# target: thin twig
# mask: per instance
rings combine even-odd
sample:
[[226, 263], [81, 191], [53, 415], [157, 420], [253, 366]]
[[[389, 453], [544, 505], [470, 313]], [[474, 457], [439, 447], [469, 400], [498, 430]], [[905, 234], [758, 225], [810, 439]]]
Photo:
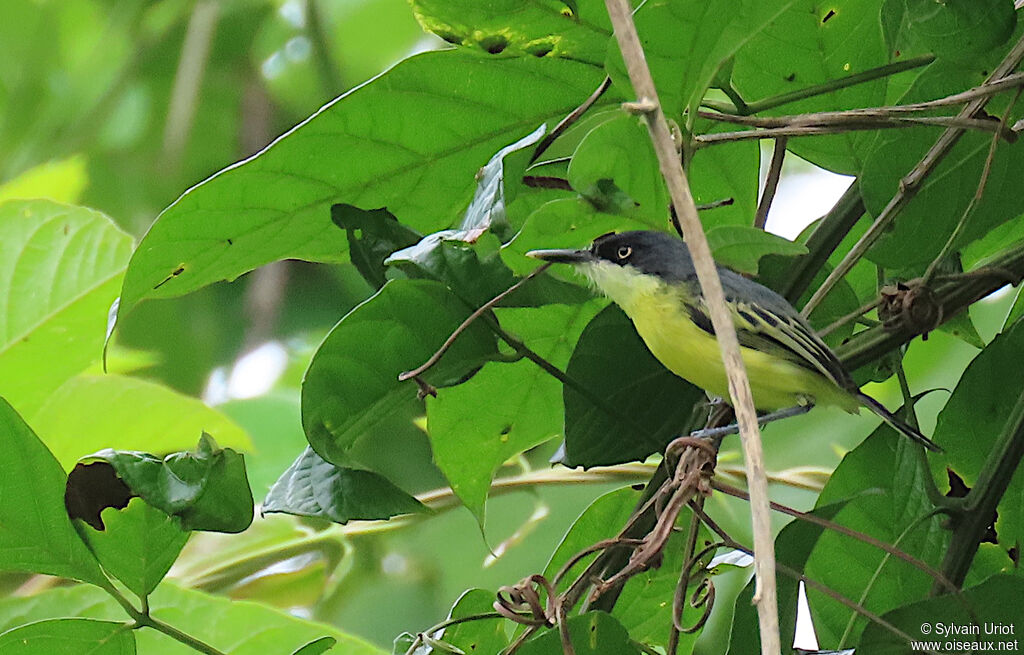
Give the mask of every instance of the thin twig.
[[528, 164], [533, 164], [552, 144], [562, 134], [588, 111], [607, 90], [611, 84], [611, 78], [606, 76], [599, 86], [585, 101], [564, 118], [538, 143]]
[[651, 109], [643, 114], [673, 205], [678, 213], [704, 298], [707, 304], [727, 375], [731, 401], [736, 413], [748, 471], [748, 478], [752, 493], [751, 510], [756, 553], [755, 562], [758, 589], [755, 594], [760, 622], [762, 655], [778, 655], [781, 651], [778, 624], [774, 566], [774, 545], [771, 534], [768, 487], [757, 417], [735, 330], [721, 284], [669, 126], [660, 104], [656, 87], [647, 64], [628, 0], [606, 0], [606, 5], [633, 88], [641, 103], [650, 103]]
[[994, 132], [1010, 141], [1016, 140], [1016, 134], [1009, 130], [1001, 129], [996, 122], [991, 120], [953, 117], [892, 117], [883, 119], [867, 118], [852, 120], [844, 120], [814, 125], [797, 124], [749, 130], [696, 135], [692, 138], [695, 149], [709, 146], [740, 141], [785, 137], [805, 137], [884, 129], [904, 129], [921, 125], [943, 127], [948, 129], [975, 130], [985, 132]]
[[[998, 133], [992, 138], [975, 193], [968, 204], [954, 230], [949, 237], [940, 252], [931, 262], [922, 278], [922, 285], [928, 286], [936, 273], [940, 264], [944, 261], [955, 245], [966, 226], [974, 210], [983, 197], [999, 141]], [[1006, 108], [1000, 120], [1000, 125], [1005, 126], [1013, 109], [1021, 95], [1022, 90], [1018, 88], [1017, 92]]]
[[775, 140], [774, 150], [760, 201], [754, 217], [754, 227], [764, 230], [771, 204], [775, 196], [780, 179], [786, 150], [787, 138], [783, 136]]
[[[940, 572], [921, 560], [881, 540], [838, 523], [822, 518], [811, 513], [800, 511], [772, 501], [771, 508], [776, 511], [835, 532], [880, 549], [886, 553], [903, 561], [918, 569], [933, 579], [936, 584], [955, 594], [959, 590]], [[749, 498], [748, 494], [742, 490], [712, 480], [713, 489], [744, 500]]]
[[[804, 582], [806, 586], [820, 592], [870, 621], [875, 623], [907, 642], [911, 641], [912, 637], [881, 617], [835, 591], [822, 583], [812, 579], [783, 563], [777, 561], [776, 566], [781, 573], [792, 579]], [[728, 547], [741, 551], [752, 556], [754, 551], [735, 540], [702, 510], [694, 509], [706, 525], [722, 539]], [[934, 651], [923, 650], [931, 655], [942, 655]]]
[[[803, 315], [807, 316], [848, 272], [886, 230], [895, 218], [917, 193], [925, 179], [932, 173], [964, 133], [962, 129], [948, 128], [909, 173], [901, 180], [898, 191], [879, 214], [871, 226], [827, 277], [802, 310]], [[1015, 69], [1024, 56], [1024, 37], [1022, 37], [988, 78], [985, 85], [999, 81]], [[958, 113], [957, 117], [970, 118], [980, 112], [989, 100], [989, 95], [973, 99]]]
[[878, 306], [881, 302], [881, 298], [875, 298], [875, 299], [863, 305], [852, 312], [836, 320], [832, 323], [818, 332], [818, 335], [822, 337], [831, 333], [840, 327], [863, 316]]
[[455, 341], [474, 321], [524, 284], [549, 268], [551, 264], [545, 263], [477, 309], [458, 326], [435, 353], [422, 365], [412, 370], [401, 373], [398, 377], [400, 382], [419, 377], [436, 364]]
[[[746, 110], [738, 113], [754, 114], [786, 104], [821, 95], [928, 65], [934, 61], [935, 57], [929, 54], [885, 65], [815, 85], [769, 97], [758, 101], [746, 103]], [[729, 104], [711, 100], [704, 100], [700, 105], [724, 113], [736, 112], [738, 109]]]

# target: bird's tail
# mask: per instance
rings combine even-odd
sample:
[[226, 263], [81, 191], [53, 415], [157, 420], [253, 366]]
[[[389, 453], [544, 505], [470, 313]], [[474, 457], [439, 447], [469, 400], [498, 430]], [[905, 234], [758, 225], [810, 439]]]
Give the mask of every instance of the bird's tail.
[[927, 449], [933, 452], [943, 452], [941, 447], [926, 437], [919, 431], [892, 413], [876, 400], [860, 391], [855, 394], [862, 404], [880, 417], [887, 424], [901, 434], [922, 445]]

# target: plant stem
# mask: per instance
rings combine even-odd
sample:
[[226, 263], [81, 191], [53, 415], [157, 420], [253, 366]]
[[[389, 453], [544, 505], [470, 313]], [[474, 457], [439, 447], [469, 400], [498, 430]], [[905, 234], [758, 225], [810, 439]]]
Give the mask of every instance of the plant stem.
[[775, 140], [774, 150], [760, 201], [756, 210], [754, 220], [754, 227], [764, 230], [771, 204], [775, 196], [780, 179], [786, 151], [787, 137], [780, 137]]
[[112, 584], [108, 587], [103, 587], [135, 622], [134, 628], [147, 627], [156, 630], [205, 655], [225, 655], [225, 653], [206, 643], [178, 629], [151, 616], [148, 611], [139, 611]]
[[[996, 509], [1006, 490], [1024, 454], [1024, 392], [1022, 392], [1009, 415], [1003, 431], [981, 469], [977, 481], [965, 499], [964, 510], [954, 527], [953, 535], [942, 566], [943, 572], [950, 581], [958, 587], [962, 586], [979, 545], [995, 515]], [[943, 590], [933, 585], [932, 594], [936, 595]]]
[[703, 106], [725, 113], [735, 113], [741, 115], [751, 115], [786, 104], [828, 93], [859, 84], [890, 76], [905, 71], [925, 66], [934, 61], [934, 55], [924, 55], [899, 62], [895, 62], [879, 67], [816, 85], [766, 98], [758, 101], [747, 103], [745, 111], [738, 107], [734, 108], [730, 105], [709, 100], [702, 102]]
[[781, 652], [774, 568], [775, 560], [771, 529], [767, 482], [757, 417], [736, 334], [725, 300], [724, 293], [670, 129], [659, 102], [657, 90], [647, 64], [628, 0], [606, 0], [606, 5], [632, 85], [639, 98], [636, 108], [642, 112], [673, 204], [680, 220], [715, 331], [729, 382], [730, 397], [737, 416], [747, 466], [752, 498], [751, 508], [756, 555], [757, 590], [755, 594], [760, 624], [762, 655], [777, 655]]
[[[868, 230], [829, 275], [821, 286], [812, 296], [802, 311], [806, 317], [824, 298], [828, 293], [852, 268], [856, 263], [888, 228], [895, 218], [917, 193], [924, 181], [937, 167], [964, 133], [962, 129], [950, 127], [946, 130], [924, 156], [900, 182], [899, 189]], [[992, 73], [986, 83], [997, 82], [1016, 68], [1024, 56], [1024, 37], [1022, 37]], [[983, 96], [972, 100], [958, 113], [957, 118], [971, 118], [981, 111], [989, 100], [989, 96]]]

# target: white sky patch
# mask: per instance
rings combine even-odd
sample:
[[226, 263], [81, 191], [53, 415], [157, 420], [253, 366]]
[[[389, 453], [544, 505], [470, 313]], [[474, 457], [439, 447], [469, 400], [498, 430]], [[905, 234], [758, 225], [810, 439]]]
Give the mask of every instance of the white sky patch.
[[796, 157], [790, 154], [783, 166], [783, 174], [767, 218], [766, 229], [793, 241], [808, 225], [828, 212], [853, 182], [853, 177], [835, 174], [812, 166], [802, 161], [790, 162]]
[[807, 599], [804, 581], [799, 582], [796, 625], [793, 648], [798, 648], [810, 651], [817, 651], [819, 647]]
[[242, 399], [258, 397], [270, 391], [286, 370], [288, 362], [288, 352], [279, 341], [269, 341], [239, 357], [229, 371], [223, 367], [216, 368], [211, 374], [203, 394], [203, 401], [212, 406], [234, 399]]

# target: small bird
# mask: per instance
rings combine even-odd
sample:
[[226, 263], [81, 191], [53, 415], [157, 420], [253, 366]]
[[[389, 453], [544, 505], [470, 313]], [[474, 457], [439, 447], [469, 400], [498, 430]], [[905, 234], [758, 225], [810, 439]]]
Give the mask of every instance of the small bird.
[[[588, 249], [533, 250], [526, 255], [551, 262], [571, 264], [625, 312], [653, 355], [673, 373], [715, 395], [728, 399], [728, 382], [720, 352], [690, 254], [684, 242], [665, 233], [650, 231], [632, 231], [599, 236]], [[816, 405], [835, 405], [856, 414], [861, 406], [867, 407], [897, 431], [932, 451], [942, 451], [936, 444], [860, 390], [831, 349], [815, 333], [812, 327], [785, 298], [764, 286], [721, 266], [717, 267], [740, 345], [756, 408], [763, 411], [794, 409], [802, 411]]]

